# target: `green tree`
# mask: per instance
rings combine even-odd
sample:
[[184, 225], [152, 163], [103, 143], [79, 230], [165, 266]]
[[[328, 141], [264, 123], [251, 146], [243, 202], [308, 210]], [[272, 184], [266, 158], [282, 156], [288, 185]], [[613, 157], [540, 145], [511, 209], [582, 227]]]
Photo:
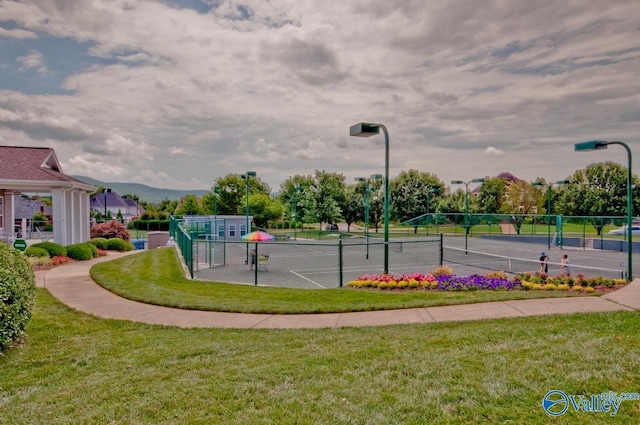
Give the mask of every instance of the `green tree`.
[[508, 179], [495, 177], [485, 179], [483, 184], [479, 188], [478, 195], [476, 199], [477, 203], [477, 212], [484, 214], [496, 214], [500, 213], [505, 191], [508, 183]]
[[[260, 193], [269, 195], [271, 191], [270, 187], [258, 177], [249, 177], [247, 183], [243, 175], [233, 174], [229, 174], [224, 177], [217, 178], [214, 185], [220, 187], [216, 202], [218, 215], [233, 215], [240, 214], [244, 216], [246, 209], [247, 184], [249, 194]], [[204, 196], [202, 201], [203, 207], [207, 214], [213, 214], [213, 199], [214, 195], [213, 188], [210, 192]]]
[[336, 223], [342, 219], [342, 210], [346, 202], [345, 183], [345, 178], [342, 174], [316, 170], [311, 186], [303, 188], [302, 195], [298, 205], [302, 205], [304, 222], [311, 223], [311, 222], [324, 223]]
[[[353, 185], [348, 185], [346, 188], [346, 201], [342, 213], [344, 221], [347, 223], [347, 232], [350, 232], [350, 226], [357, 221], [364, 221], [365, 219], [364, 215], [365, 209], [365, 198], [364, 193], [366, 190], [366, 180]], [[357, 190], [360, 188], [364, 189], [361, 191]]]
[[255, 226], [264, 228], [267, 227], [270, 221], [282, 219], [284, 209], [281, 203], [276, 199], [272, 199], [269, 195], [262, 193], [255, 193], [249, 196], [249, 208], [254, 221]]
[[200, 205], [199, 201], [195, 195], [187, 195], [184, 199], [176, 209], [175, 214], [183, 216], [188, 215], [202, 215], [203, 213], [202, 209]]
[[166, 212], [170, 215], [174, 214], [178, 205], [179, 201], [175, 200], [170, 200], [166, 198], [162, 200], [158, 206], [157, 211], [162, 211]]
[[[445, 193], [445, 185], [436, 176], [432, 174], [411, 169], [408, 171], [403, 171], [395, 178], [390, 180], [390, 208], [393, 219], [402, 222], [421, 216], [427, 213], [427, 205], [430, 211], [434, 211], [434, 205], [437, 205], [438, 197]], [[416, 233], [418, 226], [414, 226]]]
[[[602, 162], [588, 165], [585, 169], [578, 170], [568, 179], [569, 183], [563, 186], [555, 206], [558, 214], [573, 216], [588, 216], [593, 218], [589, 220], [600, 235], [606, 222], [598, 218], [604, 216], [627, 216], [627, 169], [614, 162]], [[640, 181], [635, 174], [632, 178], [633, 194], [633, 215], [637, 216], [640, 211]]]
[[532, 214], [536, 214], [540, 211], [544, 211], [545, 196], [541, 189], [525, 181], [512, 181], [506, 188], [503, 203], [502, 201], [501, 212], [505, 214], [509, 214], [518, 235], [519, 234], [526, 215]]
[[[298, 225], [302, 224], [302, 219], [305, 215], [304, 206], [305, 193], [314, 185], [314, 181], [313, 177], [309, 175], [305, 176], [299, 175], [295, 175], [282, 182], [280, 186], [280, 191], [278, 198], [281, 203], [284, 207], [284, 214], [285, 220], [290, 220]], [[297, 212], [297, 220], [294, 218]]]

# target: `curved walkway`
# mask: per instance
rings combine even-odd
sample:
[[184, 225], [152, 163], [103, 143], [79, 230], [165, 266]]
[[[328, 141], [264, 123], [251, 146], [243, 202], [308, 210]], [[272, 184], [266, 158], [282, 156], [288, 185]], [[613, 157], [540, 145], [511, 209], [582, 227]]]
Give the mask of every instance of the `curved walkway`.
[[91, 279], [89, 271], [94, 264], [120, 257], [126, 254], [112, 254], [89, 261], [69, 263], [37, 274], [37, 284], [48, 289], [52, 295], [68, 306], [82, 312], [104, 318], [188, 328], [253, 328], [276, 329], [354, 327], [475, 320], [511, 317], [520, 317], [540, 315], [640, 310], [640, 278], [624, 288], [600, 297], [584, 297], [504, 301], [462, 305], [363, 312], [320, 314], [293, 314], [289, 315], [233, 313], [186, 310], [147, 304], [126, 299], [104, 289]]

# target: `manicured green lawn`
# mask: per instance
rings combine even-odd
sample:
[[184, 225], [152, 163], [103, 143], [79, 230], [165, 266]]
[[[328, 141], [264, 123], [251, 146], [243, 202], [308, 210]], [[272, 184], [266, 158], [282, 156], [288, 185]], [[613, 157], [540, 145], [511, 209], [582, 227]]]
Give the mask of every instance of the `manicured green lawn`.
[[318, 424], [416, 425], [435, 424], [634, 424], [640, 416], [640, 404], [636, 401], [624, 401], [615, 417], [605, 413], [568, 412], [558, 418], [551, 418], [542, 410], [542, 397], [554, 388], [575, 395], [640, 392], [640, 314], [627, 312], [505, 319], [475, 322], [316, 330], [248, 330], [182, 329], [100, 319], [73, 311], [57, 302], [43, 289], [38, 290], [34, 316], [23, 344], [0, 357], [0, 424]]
[[187, 280], [174, 250], [162, 249], [142, 252], [93, 266], [91, 270], [91, 277], [101, 285], [113, 292], [130, 299], [161, 305], [193, 309], [238, 312], [267, 313], [315, 313], [361, 311], [400, 308], [409, 308], [531, 298], [575, 296], [567, 292], [515, 291], [488, 291], [444, 292], [411, 291], [395, 293], [350, 289], [346, 288], [315, 290], [263, 287], [222, 283], [195, 281]]

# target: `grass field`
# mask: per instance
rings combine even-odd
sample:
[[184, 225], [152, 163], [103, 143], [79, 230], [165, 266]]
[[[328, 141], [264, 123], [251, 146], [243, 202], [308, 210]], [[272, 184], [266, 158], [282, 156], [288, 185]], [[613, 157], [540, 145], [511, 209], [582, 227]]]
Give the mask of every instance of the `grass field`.
[[181, 329], [100, 319], [73, 311], [57, 302], [43, 289], [38, 290], [34, 315], [24, 342], [0, 357], [0, 424], [310, 424], [417, 424], [468, 424], [491, 423], [518, 424], [637, 424], [640, 408], [638, 401], [624, 401], [616, 415], [569, 411], [559, 418], [551, 418], [542, 410], [541, 401], [546, 392], [556, 389], [576, 395], [640, 391], [640, 315], [627, 312], [491, 320], [477, 322], [320, 330], [247, 330]]
[[319, 313], [375, 310], [401, 308], [409, 308], [531, 298], [576, 296], [571, 293], [560, 291], [466, 291], [444, 292], [412, 291], [394, 293], [343, 288], [316, 290], [249, 286], [245, 285], [187, 280], [174, 250], [162, 249], [142, 252], [93, 266], [91, 270], [92, 278], [107, 289], [126, 298], [166, 306], [203, 310], [254, 313]]

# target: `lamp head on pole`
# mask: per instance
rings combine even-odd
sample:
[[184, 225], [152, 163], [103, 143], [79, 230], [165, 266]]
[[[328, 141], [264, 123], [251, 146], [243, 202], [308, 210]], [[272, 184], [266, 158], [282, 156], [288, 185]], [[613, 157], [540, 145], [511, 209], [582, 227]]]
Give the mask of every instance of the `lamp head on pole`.
[[605, 141], [595, 140], [592, 141], [577, 143], [574, 146], [575, 151], [590, 151], [595, 150], [606, 149], [609, 142]]
[[380, 129], [378, 124], [367, 123], [361, 122], [350, 127], [350, 136], [361, 137], [369, 137], [380, 133]]

